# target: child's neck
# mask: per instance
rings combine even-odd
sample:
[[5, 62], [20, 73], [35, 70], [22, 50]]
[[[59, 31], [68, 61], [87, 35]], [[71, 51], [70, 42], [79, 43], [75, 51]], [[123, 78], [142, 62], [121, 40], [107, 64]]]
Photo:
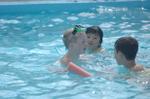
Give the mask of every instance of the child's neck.
[[133, 67], [136, 66], [135, 60], [130, 60], [128, 61], [127, 61], [123, 64], [129, 69], [135, 68]]
[[135, 62], [135, 60], [129, 60], [131, 61], [127, 61], [126, 64], [124, 64], [128, 69], [133, 71], [138, 72], [145, 70], [144, 69], [142, 65], [137, 65]]

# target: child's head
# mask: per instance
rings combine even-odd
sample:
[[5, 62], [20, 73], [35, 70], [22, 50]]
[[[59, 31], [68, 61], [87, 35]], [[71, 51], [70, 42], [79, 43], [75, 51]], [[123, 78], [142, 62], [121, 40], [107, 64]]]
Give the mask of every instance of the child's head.
[[73, 29], [69, 29], [71, 30], [67, 30], [63, 35], [63, 41], [66, 48], [73, 54], [74, 54], [78, 55], [83, 53], [84, 52], [86, 47], [87, 47], [87, 37], [85, 33], [84, 32], [80, 33], [82, 32], [74, 34], [72, 33], [73, 31]]
[[114, 46], [115, 48], [115, 57], [118, 64], [122, 64], [124, 59], [128, 61], [133, 60], [135, 60], [138, 49], [138, 43], [136, 39], [132, 37], [122, 37], [120, 38], [116, 41]]
[[92, 27], [88, 27], [86, 30], [87, 37], [88, 41], [88, 47], [92, 49], [100, 48], [103, 41], [103, 32], [100, 27], [96, 26], [90, 26]]

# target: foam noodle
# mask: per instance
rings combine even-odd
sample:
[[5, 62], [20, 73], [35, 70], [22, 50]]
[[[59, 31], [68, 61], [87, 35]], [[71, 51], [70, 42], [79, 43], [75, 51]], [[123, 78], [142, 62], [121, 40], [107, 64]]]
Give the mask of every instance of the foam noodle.
[[74, 72], [83, 77], [87, 77], [91, 76], [91, 74], [82, 68], [71, 62], [69, 62], [68, 67], [69, 70]]

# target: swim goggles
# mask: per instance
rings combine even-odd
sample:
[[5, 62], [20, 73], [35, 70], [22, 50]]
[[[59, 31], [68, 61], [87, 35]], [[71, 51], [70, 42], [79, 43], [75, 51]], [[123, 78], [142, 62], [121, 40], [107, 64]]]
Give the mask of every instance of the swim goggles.
[[75, 25], [75, 26], [72, 33], [74, 35], [77, 33], [81, 32], [85, 32], [85, 28], [83, 26], [79, 25]]

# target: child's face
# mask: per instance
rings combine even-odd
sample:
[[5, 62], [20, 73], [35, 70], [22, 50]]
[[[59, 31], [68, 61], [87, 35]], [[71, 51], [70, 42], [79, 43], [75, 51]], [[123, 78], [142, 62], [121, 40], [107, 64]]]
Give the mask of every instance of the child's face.
[[74, 38], [73, 36], [69, 45], [69, 50], [73, 53], [77, 55], [79, 55], [83, 53], [84, 53], [85, 50], [87, 46], [87, 37], [85, 33], [76, 33], [78, 34], [74, 35]]
[[88, 48], [89, 48], [93, 49], [98, 48], [100, 39], [99, 35], [95, 33], [87, 33], [87, 34]]

